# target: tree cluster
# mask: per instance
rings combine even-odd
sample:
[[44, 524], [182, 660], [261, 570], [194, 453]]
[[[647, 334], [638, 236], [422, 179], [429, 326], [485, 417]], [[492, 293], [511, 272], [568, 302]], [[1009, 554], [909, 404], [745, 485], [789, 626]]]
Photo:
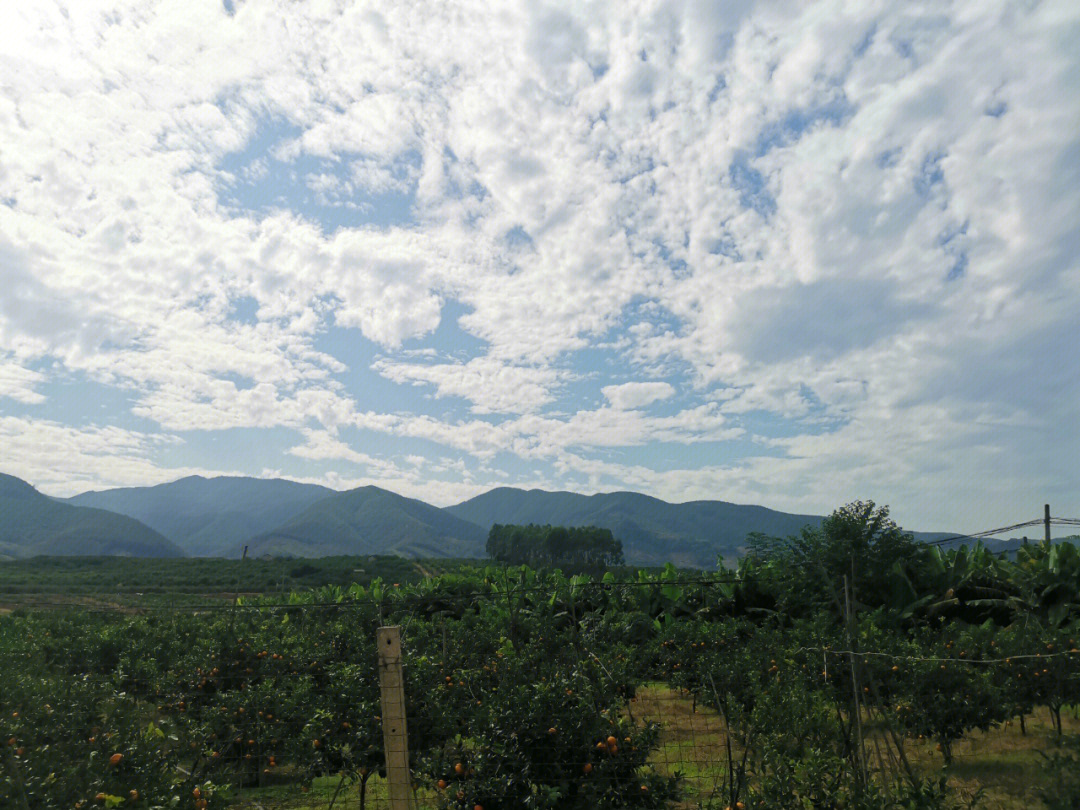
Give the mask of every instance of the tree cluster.
[[622, 543], [614, 537], [610, 530], [594, 526], [576, 527], [495, 524], [490, 530], [486, 546], [487, 555], [498, 561], [512, 565], [527, 565], [534, 568], [556, 567], [569, 572], [595, 572], [624, 563]]

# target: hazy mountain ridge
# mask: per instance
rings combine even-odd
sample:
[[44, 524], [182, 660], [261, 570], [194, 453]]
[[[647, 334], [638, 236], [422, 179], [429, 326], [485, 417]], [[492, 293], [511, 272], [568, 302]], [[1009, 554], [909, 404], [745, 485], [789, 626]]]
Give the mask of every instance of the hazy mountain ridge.
[[677, 564], [713, 568], [719, 555], [732, 558], [742, 552], [748, 533], [755, 531], [782, 536], [798, 533], [805, 525], [818, 526], [824, 518], [820, 516], [789, 514], [758, 506], [737, 505], [721, 501], [697, 501], [675, 504], [636, 492], [599, 493], [594, 495], [501, 487], [447, 508], [449, 512], [486, 528], [496, 523], [545, 524], [575, 526], [594, 525], [610, 529], [622, 542], [628, 563], [657, 564], [671, 561]]
[[192, 556], [212, 556], [231, 555], [236, 546], [249, 538], [272, 530], [314, 504], [338, 493], [330, 488], [280, 479], [263, 479], [227, 476], [211, 478], [192, 476], [150, 487], [132, 487], [82, 493], [67, 500], [70, 504], [105, 509], [135, 518], [171, 540]]
[[330, 496], [314, 505], [281, 526], [248, 542], [250, 554], [291, 554], [297, 556], [325, 556], [339, 554], [397, 554], [410, 557], [483, 557], [487, 530], [419, 500], [408, 498], [374, 486], [367, 486]]
[[25, 557], [39, 555], [117, 555], [147, 557], [183, 557], [183, 551], [159, 533], [135, 519], [112, 511], [71, 505], [45, 496], [28, 483], [13, 476], [0, 473], [0, 558]]
[[[634, 564], [659, 564], [670, 561], [680, 565], [713, 568], [719, 556], [730, 561], [744, 552], [748, 533], [756, 532], [785, 537], [822, 522], [821, 516], [786, 513], [760, 506], [711, 501], [672, 503], [634, 491], [584, 495], [571, 492], [499, 487], [458, 504], [441, 508], [373, 486], [340, 492], [319, 486], [280, 479], [186, 477], [167, 484], [87, 492], [66, 500], [46, 498], [24, 482], [8, 475], [10, 498], [34, 496], [69, 508], [94, 506], [135, 519], [194, 556], [238, 557], [245, 544], [252, 555], [314, 556], [368, 554], [397, 554], [409, 557], [484, 557], [486, 536], [492, 524], [594, 525], [610, 529], [623, 544], [627, 562]], [[50, 535], [53, 545], [64, 549], [79, 540], [76, 532]], [[917, 539], [932, 540], [947, 536], [941, 533], [916, 533]]]

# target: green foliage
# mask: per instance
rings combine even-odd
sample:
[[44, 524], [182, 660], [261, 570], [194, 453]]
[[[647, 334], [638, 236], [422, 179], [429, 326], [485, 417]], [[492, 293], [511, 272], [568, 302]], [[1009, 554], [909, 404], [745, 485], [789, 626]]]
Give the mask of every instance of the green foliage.
[[494, 524], [489, 532], [486, 547], [487, 554], [497, 561], [513, 565], [526, 565], [536, 568], [559, 568], [573, 573], [584, 572], [599, 573], [609, 567], [623, 564], [622, 543], [614, 538], [611, 531], [593, 526], [568, 528], [559, 526], [529, 524], [525, 526]]
[[851, 597], [857, 605], [872, 608], [882, 606], [888, 598], [895, 574], [918, 566], [927, 549], [902, 530], [888, 517], [888, 507], [878, 507], [871, 501], [856, 501], [835, 511], [817, 528], [806, 527], [798, 536], [781, 538], [752, 534], [749, 552], [739, 567], [745, 576], [759, 581], [775, 600], [776, 608], [787, 615], [809, 615], [825, 607], [838, 616], [845, 611], [844, 580], [848, 581]]
[[[864, 718], [890, 739], [928, 737], [947, 761], [957, 740], [1042, 705], [1057, 713], [1080, 700], [1075, 552], [1030, 550], [1009, 561], [975, 548], [923, 554], [872, 504], [854, 504], [792, 542], [763, 542], [739, 571], [686, 576], [672, 566], [659, 571], [609, 571], [600, 578], [525, 567], [459, 567], [438, 577], [422, 579], [417, 566], [403, 560], [175, 561], [173, 569], [144, 563], [44, 560], [10, 563], [0, 570], [9, 586], [36, 588], [35, 579], [108, 584], [121, 594], [150, 580], [165, 599], [188, 578], [200, 580], [207, 591], [278, 590], [300, 581], [319, 587], [178, 609], [119, 612], [18, 610], [0, 621], [0, 807], [54, 807], [223, 808], [248, 789], [335, 787], [365, 796], [369, 779], [384, 767], [374, 631], [384, 623], [402, 626], [411, 760], [417, 783], [441, 810], [467, 808], [661, 808], [681, 799], [681, 781], [656, 769], [659, 729], [633, 717], [641, 688], [684, 690], [695, 709], [716, 710], [725, 725], [718, 807], [942, 810], [959, 804], [945, 784], [906, 770], [887, 779], [867, 768], [858, 735]], [[574, 533], [533, 530], [548, 560], [570, 547]], [[1072, 756], [1064, 749], [1047, 761], [1069, 797]], [[843, 577], [854, 584], [850, 613], [842, 600]]]
[[1062, 748], [1044, 755], [1050, 776], [1050, 786], [1039, 791], [1040, 797], [1045, 803], [1047, 810], [1074, 810], [1080, 806], [1080, 736], [1073, 736], [1063, 741]]

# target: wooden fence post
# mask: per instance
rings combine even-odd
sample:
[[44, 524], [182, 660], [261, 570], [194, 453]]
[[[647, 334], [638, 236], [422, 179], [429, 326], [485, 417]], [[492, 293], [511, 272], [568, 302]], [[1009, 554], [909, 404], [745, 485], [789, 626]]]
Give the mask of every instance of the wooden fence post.
[[400, 626], [378, 627], [377, 634], [382, 719], [389, 805], [390, 810], [408, 810], [411, 790], [409, 769], [404, 687], [401, 653]]

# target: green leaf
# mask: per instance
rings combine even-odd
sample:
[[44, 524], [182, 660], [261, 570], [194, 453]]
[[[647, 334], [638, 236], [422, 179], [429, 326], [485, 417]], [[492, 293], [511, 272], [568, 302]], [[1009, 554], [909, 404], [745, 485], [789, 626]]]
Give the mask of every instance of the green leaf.
[[147, 726], [144, 735], [147, 740], [151, 740], [164, 739], [165, 735], [163, 731], [152, 721]]

